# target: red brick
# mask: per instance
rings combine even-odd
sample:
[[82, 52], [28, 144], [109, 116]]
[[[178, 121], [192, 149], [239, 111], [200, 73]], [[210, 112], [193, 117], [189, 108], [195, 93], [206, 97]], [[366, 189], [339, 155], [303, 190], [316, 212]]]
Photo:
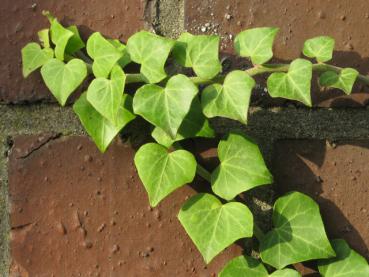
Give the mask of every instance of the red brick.
[[[146, 1], [142, 0], [109, 0], [105, 1], [93, 0], [77, 0], [51, 1], [47, 0], [35, 1], [18, 0], [14, 1], [10, 0], [3, 0], [0, 11], [0, 25], [2, 30], [0, 33], [0, 43], [1, 47], [0, 58], [0, 70], [2, 73], [0, 80], [0, 102], [18, 102], [44, 100], [50, 101], [52, 98], [41, 80], [39, 73], [35, 73], [25, 80], [23, 79], [21, 71], [21, 48], [30, 41], [37, 41], [37, 32], [49, 26], [47, 19], [41, 13], [42, 10], [48, 10], [66, 24], [76, 24], [80, 29], [83, 38], [86, 39], [91, 32], [98, 31], [109, 37], [125, 40], [133, 33], [144, 28], [144, 21], [145, 5]], [[36, 3], [36, 7], [32, 8], [32, 3]]]
[[[184, 231], [176, 217], [180, 207], [187, 197], [196, 193], [192, 186], [186, 186], [177, 191], [161, 203], [158, 207], [150, 210], [146, 193], [138, 178], [133, 163], [134, 150], [120, 142], [115, 142], [106, 154], [101, 155], [87, 138], [79, 137], [64, 137], [51, 140], [40, 139], [45, 143], [40, 147], [34, 148], [41, 140], [34, 136], [20, 136], [15, 139], [9, 162], [9, 192], [11, 204], [11, 255], [13, 262], [12, 273], [26, 272], [31, 276], [91, 276], [100, 272], [101, 276], [151, 276], [156, 277], [165, 276], [208, 276], [219, 271], [225, 262], [241, 253], [241, 248], [237, 245], [230, 247], [206, 267], [199, 253]], [[18, 153], [27, 153], [26, 157]]]

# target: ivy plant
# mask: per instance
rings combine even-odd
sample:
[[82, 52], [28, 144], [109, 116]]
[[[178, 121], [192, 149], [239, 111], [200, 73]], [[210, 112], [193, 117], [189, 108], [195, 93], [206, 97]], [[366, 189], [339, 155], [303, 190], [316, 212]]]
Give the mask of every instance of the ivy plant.
[[[305, 42], [302, 52], [305, 58], [298, 58], [287, 64], [268, 64], [273, 56], [273, 44], [279, 28], [262, 27], [243, 31], [234, 38], [234, 49], [238, 55], [251, 61], [252, 66], [246, 70], [235, 70], [224, 75], [219, 57], [220, 37], [213, 35], [195, 35], [185, 32], [176, 40], [165, 38], [147, 31], [140, 31], [129, 38], [126, 45], [120, 41], [107, 38], [97, 32], [92, 34], [87, 41], [82, 41], [77, 26], [64, 26], [49, 13], [45, 12], [51, 26], [38, 32], [40, 43], [31, 42], [22, 49], [23, 71], [24, 78], [39, 69], [45, 83], [61, 106], [66, 105], [71, 95], [82, 88], [86, 88], [74, 103], [73, 108], [86, 130], [101, 152], [105, 152], [110, 143], [128, 123], [140, 116], [152, 126], [152, 141], [140, 147], [135, 156], [134, 161], [139, 176], [147, 192], [150, 205], [155, 207], [175, 190], [193, 181], [196, 174], [209, 182], [212, 193], [200, 193], [187, 200], [179, 211], [178, 219], [208, 264], [227, 247], [239, 239], [255, 237], [259, 244], [258, 255], [252, 257], [245, 254], [230, 261], [219, 274], [220, 277], [252, 276], [257, 277], [296, 277], [301, 275], [289, 267], [293, 264], [317, 259], [320, 275], [327, 277], [344, 276], [369, 276], [368, 262], [341, 240], [329, 241], [317, 203], [308, 196], [298, 192], [291, 192], [278, 198], [275, 202], [272, 216], [273, 228], [265, 233], [255, 223], [253, 214], [245, 204], [237, 201], [239, 193], [247, 193], [255, 187], [273, 184], [273, 178], [256, 143], [244, 133], [232, 130], [221, 139], [218, 146], [219, 166], [210, 172], [200, 165], [193, 154], [181, 144], [182, 140], [200, 137], [213, 138], [217, 135], [211, 124], [210, 118], [223, 117], [246, 124], [251, 96], [256, 83], [254, 77], [258, 75], [268, 75], [266, 85], [270, 96], [294, 100], [311, 107], [311, 84], [313, 73], [317, 73], [320, 86], [340, 89], [348, 95], [357, 81], [369, 84], [369, 77], [362, 75], [355, 69], [338, 67], [326, 63], [332, 60], [335, 42], [333, 38], [322, 36], [309, 39]], [[139, 64], [139, 72], [133, 73], [125, 68], [132, 63]], [[167, 65], [173, 61], [179, 70], [168, 74]], [[136, 83], [136, 92], [126, 92], [126, 84]]]

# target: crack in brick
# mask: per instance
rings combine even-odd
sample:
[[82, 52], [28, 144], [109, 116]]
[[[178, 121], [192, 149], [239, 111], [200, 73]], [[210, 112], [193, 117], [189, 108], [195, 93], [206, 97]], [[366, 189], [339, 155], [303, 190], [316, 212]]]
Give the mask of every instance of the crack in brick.
[[43, 139], [43, 137], [40, 137], [38, 140], [38, 144], [36, 145], [31, 146], [30, 148], [25, 151], [25, 154], [21, 155], [18, 156], [17, 159], [24, 159], [28, 157], [41, 148], [46, 145], [51, 141], [55, 140], [61, 137], [61, 133], [51, 133], [47, 138]]

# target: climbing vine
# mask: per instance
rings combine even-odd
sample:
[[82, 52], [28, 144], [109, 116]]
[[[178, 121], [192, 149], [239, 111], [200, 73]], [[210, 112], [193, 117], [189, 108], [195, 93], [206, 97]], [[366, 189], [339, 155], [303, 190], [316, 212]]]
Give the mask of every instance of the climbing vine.
[[[193, 35], [185, 32], [176, 40], [162, 37], [147, 31], [138, 32], [129, 38], [126, 45], [119, 41], [106, 38], [98, 32], [92, 34], [86, 43], [82, 40], [76, 26], [65, 27], [48, 12], [43, 12], [50, 22], [50, 27], [39, 32], [39, 43], [31, 42], [22, 49], [23, 71], [24, 78], [40, 67], [43, 80], [60, 105], [64, 106], [71, 95], [85, 82], [90, 82], [86, 91], [81, 94], [72, 106], [82, 124], [101, 152], [105, 151], [111, 142], [126, 125], [139, 116], [151, 124], [153, 141], [140, 147], [134, 159], [138, 174], [147, 192], [150, 204], [153, 208], [177, 188], [193, 181], [196, 173], [209, 182], [213, 193], [200, 193], [187, 200], [179, 211], [178, 219], [207, 263], [238, 239], [256, 237], [259, 242], [259, 258], [244, 255], [231, 260], [219, 274], [220, 277], [257, 276], [301, 276], [298, 272], [288, 267], [295, 263], [317, 259], [320, 274], [325, 277], [346, 276], [369, 277], [369, 267], [367, 261], [353, 250], [342, 240], [328, 240], [318, 206], [309, 196], [296, 192], [291, 192], [277, 199], [273, 208], [273, 228], [264, 234], [254, 222], [253, 214], [246, 205], [235, 200], [236, 196], [257, 187], [273, 183], [273, 178], [264, 161], [258, 146], [249, 137], [238, 131], [231, 131], [218, 143], [219, 166], [210, 173], [198, 163], [191, 152], [183, 148], [181, 141], [188, 138], [204, 137], [211, 138], [216, 136], [209, 119], [216, 117], [228, 118], [246, 124], [251, 94], [256, 83], [253, 77], [257, 75], [267, 75], [267, 90], [271, 97], [280, 97], [301, 102], [311, 107], [311, 84], [313, 72], [318, 73], [320, 86], [340, 89], [349, 95], [356, 80], [369, 85], [369, 77], [361, 75], [354, 68], [340, 68], [327, 63], [332, 59], [335, 40], [326, 36], [315, 37], [305, 42], [302, 52], [306, 58], [298, 58], [287, 64], [267, 64], [273, 56], [273, 43], [279, 28], [256, 28], [243, 31], [235, 37], [234, 46], [237, 55], [251, 60], [253, 67], [246, 70], [235, 70], [224, 75], [219, 57], [220, 37], [213, 35]], [[192, 74], [184, 75], [190, 70], [182, 70], [168, 76], [166, 69], [169, 59], [181, 67], [191, 69]], [[141, 66], [138, 73], [127, 73], [125, 69], [131, 62]], [[139, 85], [135, 93], [126, 93], [125, 86], [132, 83]]]

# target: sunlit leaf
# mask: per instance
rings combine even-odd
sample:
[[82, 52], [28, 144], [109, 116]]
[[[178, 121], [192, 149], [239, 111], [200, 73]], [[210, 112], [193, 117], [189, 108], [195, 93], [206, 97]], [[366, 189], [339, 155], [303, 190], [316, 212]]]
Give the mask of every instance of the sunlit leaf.
[[325, 62], [331, 60], [332, 58], [335, 42], [333, 38], [326, 36], [320, 36], [308, 40], [304, 43], [303, 54], [308, 57], [311, 58], [315, 58], [319, 62]]
[[41, 69], [41, 74], [46, 85], [60, 104], [60, 105], [64, 106], [68, 98], [81, 84], [87, 75], [87, 69], [85, 64], [82, 60], [76, 59], [70, 60], [67, 64], [57, 59], [51, 59], [43, 65]]
[[237, 240], [242, 238], [251, 237], [253, 233], [253, 216], [249, 209], [244, 205], [238, 202], [234, 202], [223, 204], [214, 195], [202, 193], [194, 196], [185, 202], [180, 211], [178, 217], [182, 225], [202, 255], [207, 264], [218, 254], [224, 249], [233, 243]]
[[23, 48], [22, 49], [22, 66], [23, 76], [26, 77], [34, 71], [42, 66], [48, 61], [53, 58], [54, 53], [52, 49], [48, 48], [41, 49], [40, 45], [36, 43], [29, 43]]
[[144, 185], [149, 197], [150, 205], [154, 207], [163, 199], [173, 191], [187, 183], [192, 182], [196, 172], [196, 161], [193, 155], [189, 152], [185, 150], [179, 150], [169, 153], [165, 147], [155, 143], [149, 143], [142, 146], [135, 155], [134, 161], [140, 178]]
[[126, 45], [123, 44], [123, 43], [116, 39], [108, 41], [117, 49], [122, 53], [122, 57], [118, 60], [118, 64], [123, 68], [128, 64], [132, 61], [131, 60], [128, 52], [127, 49]]
[[233, 199], [236, 195], [240, 193], [261, 185], [269, 184], [273, 182], [272, 176], [266, 166], [261, 153], [257, 145], [243, 135], [238, 133], [230, 133], [225, 140], [221, 140], [218, 146], [218, 155], [221, 163], [212, 174], [211, 180], [212, 188], [215, 194], [227, 200]]
[[55, 17], [52, 21], [50, 29], [51, 39], [55, 46], [55, 57], [61, 61], [63, 61], [65, 56], [65, 52], [68, 42], [74, 35], [74, 33], [61, 25]]
[[274, 229], [267, 233], [261, 242], [260, 249], [262, 261], [278, 269], [284, 268], [285, 266], [296, 263], [316, 259], [321, 259], [334, 257], [335, 253], [331, 246], [326, 234], [318, 206], [310, 197], [298, 192], [292, 192], [278, 199], [275, 203], [273, 211], [273, 219]]
[[325, 72], [320, 76], [319, 81], [320, 85], [324, 87], [330, 87], [337, 88], [342, 90], [348, 95], [350, 95], [352, 91], [353, 86], [359, 74], [360, 73], [356, 70], [352, 68], [343, 68], [339, 74], [335, 73], [337, 72], [329, 71]]
[[49, 33], [49, 29], [44, 29], [42, 30], [41, 30], [37, 33], [38, 35], [39, 40], [41, 44], [44, 48], [50, 48], [50, 42]]
[[240, 121], [242, 123], [246, 123], [247, 119], [249, 104], [252, 90], [255, 85], [255, 80], [243, 71], [237, 70], [229, 73], [226, 77], [223, 85], [217, 84], [213, 84], [205, 88], [202, 94], [202, 101], [203, 111], [206, 116], [210, 118], [218, 116], [224, 117]]
[[307, 60], [301, 59], [295, 59], [290, 65], [289, 69], [287, 73], [277, 72], [270, 75], [267, 81], [267, 85], [269, 93], [272, 97], [280, 97], [301, 102], [308, 106], [312, 106], [311, 97], [311, 92], [312, 66], [311, 62]]
[[67, 29], [72, 32], [73, 32], [73, 35], [69, 40], [66, 46], [65, 52], [69, 54], [72, 54], [81, 49], [85, 47], [85, 44], [81, 38], [77, 27], [74, 25], [67, 27]]
[[262, 64], [267, 62], [273, 57], [273, 53], [272, 49], [274, 40], [276, 35], [279, 30], [278, 28], [263, 27], [261, 28], [255, 28], [246, 30], [240, 33], [235, 37], [234, 46], [237, 54], [241, 56], [250, 58], [253, 64]]

